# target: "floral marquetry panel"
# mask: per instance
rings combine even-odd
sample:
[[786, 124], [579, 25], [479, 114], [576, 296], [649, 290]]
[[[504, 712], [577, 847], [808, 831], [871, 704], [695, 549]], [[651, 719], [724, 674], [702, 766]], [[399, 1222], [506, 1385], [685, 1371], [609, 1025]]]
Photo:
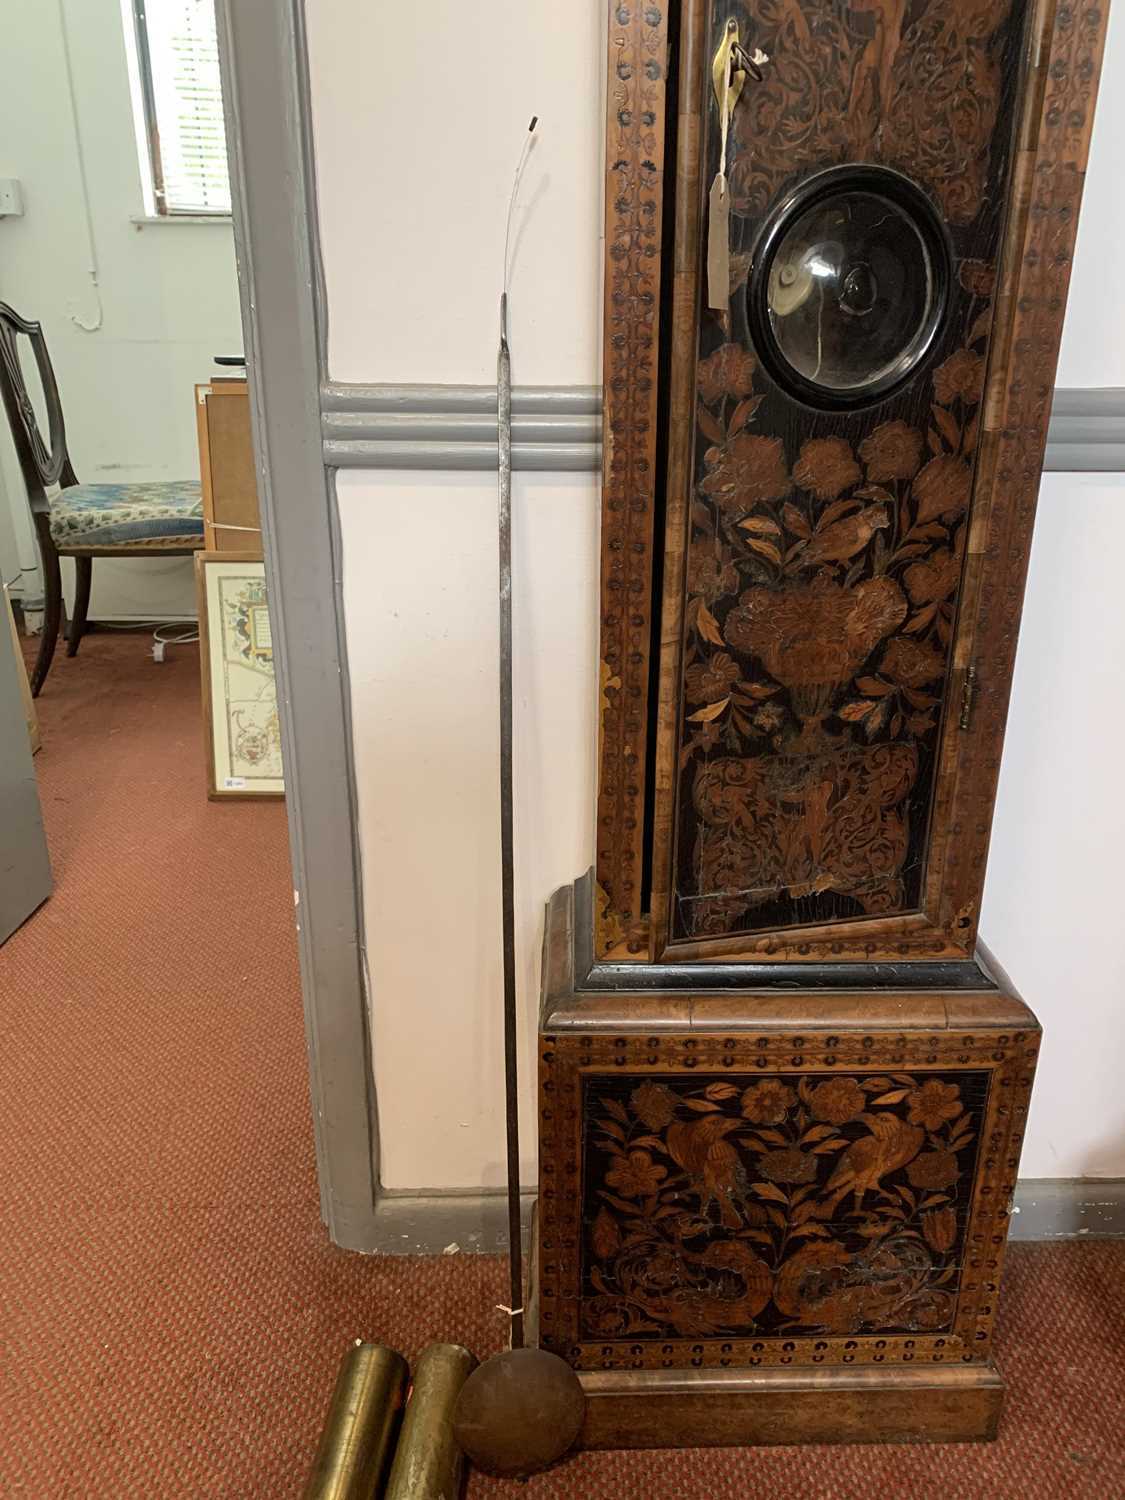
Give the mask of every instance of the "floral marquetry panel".
[[590, 1337], [666, 1338], [670, 1336], [952, 1331], [967, 1210], [989, 1074], [972, 1072], [961, 1077], [899, 1074], [766, 1076], [742, 1087], [723, 1078], [608, 1086], [591, 1079], [585, 1096], [584, 1219], [592, 1227], [584, 1242], [583, 1333]]
[[1032, 1030], [1014, 1033], [647, 1037], [544, 1038], [540, 1271], [543, 1342], [582, 1368], [981, 1360], [987, 1355], [1000, 1261], [1038, 1037]]

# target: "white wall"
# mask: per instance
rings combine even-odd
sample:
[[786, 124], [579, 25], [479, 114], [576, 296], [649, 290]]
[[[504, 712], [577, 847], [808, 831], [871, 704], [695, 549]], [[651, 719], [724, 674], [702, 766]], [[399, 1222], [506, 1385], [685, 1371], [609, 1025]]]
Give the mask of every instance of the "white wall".
[[[310, 0], [308, 20], [322, 242], [328, 297], [330, 374], [340, 380], [493, 383], [506, 215], [516, 164], [532, 114], [541, 117], [513, 231], [512, 338], [515, 383], [598, 383], [600, 375], [604, 1], [491, 0], [472, 14], [451, 0], [416, 7], [365, 6], [350, 0]], [[383, 1182], [391, 1188], [499, 1185], [504, 1181], [498, 827], [495, 478], [486, 474], [342, 473], [339, 478], [345, 605], [353, 705]], [[597, 640], [597, 484], [595, 475], [516, 475], [515, 568], [518, 974], [524, 1027], [523, 1154], [526, 1179], [536, 1171], [533, 1091], [539, 948], [544, 901], [592, 862]]]
[[[492, 382], [504, 211], [526, 118], [538, 110], [544, 133], [527, 179], [514, 293], [516, 383], [597, 383], [599, 374], [604, 3], [575, 0], [563, 12], [541, 0], [497, 0], [475, 11], [470, 35], [450, 0], [418, 8], [310, 0], [308, 14], [322, 233], [329, 299], [331, 372], [336, 379]], [[339, 491], [384, 1184], [394, 1188], [465, 1187], [502, 1182], [496, 718], [495, 497], [490, 475], [341, 473]], [[1125, 1041], [1124, 962], [1115, 948], [1117, 851], [1125, 830], [1116, 782], [1125, 616], [1110, 561], [1125, 543], [1125, 482], [1114, 476], [1050, 476], [1045, 480], [982, 930], [1043, 1020], [1048, 1033], [1023, 1171], [1026, 1176], [1125, 1175], [1121, 1106], [1111, 1096], [1110, 1070]], [[525, 1025], [524, 1174], [533, 1178], [533, 1032], [542, 905], [552, 891], [591, 861], [597, 601], [597, 484], [595, 476], [516, 476], [517, 851], [519, 971]], [[1113, 165], [1122, 148], [1125, 45], [1117, 16], [1096, 138], [1061, 379], [1072, 385], [1125, 384], [1125, 298], [1099, 269], [1125, 229]]]
[[1057, 386], [1071, 388], [1125, 386], [1125, 288], [1120, 279], [1118, 247], [1125, 241], [1125, 194], [1121, 190], [1121, 161], [1125, 143], [1125, 6], [1111, 6], [1102, 77], [1077, 240], [1070, 293], [1056, 382]]
[[339, 380], [491, 383], [495, 378], [496, 324], [508, 203], [517, 162], [533, 114], [540, 119], [521, 194], [523, 210], [513, 228], [512, 329], [519, 383], [597, 383], [600, 357], [602, 166], [605, 1], [492, 0], [467, 10], [461, 0], [402, 6], [356, 4], [356, 0], [311, 0], [308, 13], [322, 243], [329, 307], [329, 357], [332, 376]]
[[[340, 474], [338, 478], [362, 853], [384, 1183], [391, 1187], [503, 1184], [503, 1129], [499, 867], [496, 485], [488, 474]], [[518, 981], [524, 1026], [524, 1081], [534, 1079], [540, 921], [545, 896], [588, 866], [592, 858], [596, 709], [590, 663], [597, 658], [597, 505], [594, 475], [517, 475], [513, 493], [514, 657]], [[535, 1130], [531, 1088], [525, 1086], [522, 1146], [528, 1179], [534, 1176]]]
[[[231, 224], [137, 226], [143, 208], [119, 0], [11, 0], [4, 8], [4, 86], [0, 93], [0, 174], [22, 180], [25, 216], [0, 219], [0, 297], [44, 324], [66, 415], [70, 450], [79, 479], [87, 483], [199, 477], [192, 386], [216, 373], [214, 354], [243, 352]], [[91, 616], [156, 618], [196, 613], [191, 559], [99, 560], [95, 566]], [[8, 526], [0, 520], [0, 567], [5, 578], [36, 561], [23, 489], [6, 425], [0, 422], [0, 510], [7, 494]], [[67, 95], [62, 16], [69, 38], [81, 145], [89, 191], [100, 286], [101, 328], [87, 333], [74, 321], [97, 322], [99, 299], [91, 283], [78, 144]]]
[[1125, 735], [1125, 614], [1117, 564], [1125, 544], [1125, 475], [1046, 475], [1042, 485], [981, 924], [982, 934], [1038, 1015], [1046, 1031], [1021, 1173], [1031, 1177], [1125, 1176], [1125, 1097], [1120, 1086], [1120, 1063], [1125, 1040], [1125, 947], [1122, 943], [1120, 852], [1125, 846], [1125, 805], [1120, 786], [1120, 746]]

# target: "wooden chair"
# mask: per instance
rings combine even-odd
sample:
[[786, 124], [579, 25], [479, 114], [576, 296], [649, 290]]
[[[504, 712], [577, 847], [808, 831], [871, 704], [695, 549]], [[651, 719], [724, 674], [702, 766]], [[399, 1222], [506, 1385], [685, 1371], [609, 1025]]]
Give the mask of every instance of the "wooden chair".
[[[45, 615], [42, 639], [31, 679], [32, 694], [38, 696], [49, 670], [63, 619], [60, 556], [73, 556], [76, 566], [76, 592], [67, 638], [67, 654], [74, 657], [86, 628], [94, 558], [188, 555], [202, 547], [204, 533], [200, 482], [196, 481], [84, 485], [78, 481], [68, 454], [61, 402], [40, 323], [23, 319], [9, 305], [0, 301], [0, 387], [26, 487], [41, 558], [45, 590]], [[48, 440], [44, 442], [18, 353], [20, 335], [27, 337], [38, 368], [48, 417]]]

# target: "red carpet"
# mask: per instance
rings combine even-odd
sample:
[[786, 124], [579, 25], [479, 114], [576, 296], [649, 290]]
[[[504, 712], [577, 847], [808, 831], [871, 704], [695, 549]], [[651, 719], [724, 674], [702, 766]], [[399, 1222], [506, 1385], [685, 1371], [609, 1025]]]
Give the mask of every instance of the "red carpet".
[[[144, 637], [93, 634], [74, 661], [58, 655], [40, 704], [45, 749], [36, 759], [57, 884], [54, 897], [0, 952], [0, 1495], [29, 1500], [207, 1497], [281, 1500], [299, 1496], [342, 1348], [355, 1336], [385, 1341], [412, 1355], [433, 1338], [455, 1339], [487, 1353], [502, 1333], [503, 1269], [495, 1258], [365, 1259], [330, 1246], [318, 1217], [284, 813], [280, 804], [209, 804], [205, 798], [195, 648], [174, 648], [164, 666], [151, 664]], [[1011, 1390], [1001, 1440], [991, 1447], [825, 1448], [586, 1455], [524, 1486], [473, 1477], [468, 1495], [650, 1500], [919, 1497], [923, 1500], [1105, 1500], [1125, 1494], [1121, 1389], [1125, 1380], [1125, 1244], [1015, 1247], [1006, 1278], [998, 1356]]]

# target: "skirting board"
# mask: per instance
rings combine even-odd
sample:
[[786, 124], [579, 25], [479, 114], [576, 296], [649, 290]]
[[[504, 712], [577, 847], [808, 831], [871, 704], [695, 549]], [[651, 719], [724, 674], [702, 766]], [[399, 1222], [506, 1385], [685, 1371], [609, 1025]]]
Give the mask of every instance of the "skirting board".
[[[388, 1254], [497, 1253], [506, 1249], [506, 1207], [504, 1193], [497, 1191], [476, 1194], [383, 1192], [379, 1196], [375, 1217], [374, 1243], [349, 1247], [367, 1252]], [[1125, 1179], [1029, 1179], [1018, 1182], [1009, 1236], [1015, 1242], [1086, 1238], [1092, 1239], [1125, 1237]], [[527, 1191], [523, 1196], [525, 1234], [535, 1194]]]
[[[456, 1254], [460, 1253], [497, 1254], [507, 1250], [507, 1199], [504, 1190], [492, 1190], [476, 1193], [416, 1193], [383, 1189], [378, 1194], [374, 1214], [374, 1230], [371, 1243], [348, 1242], [345, 1248], [366, 1253], [405, 1255]], [[521, 1199], [524, 1240], [529, 1243], [529, 1229], [536, 1198], [535, 1192], [524, 1192]]]
[[[330, 468], [495, 470], [497, 462], [496, 392], [494, 387], [440, 384], [363, 384], [326, 381], [320, 393], [324, 464]], [[553, 472], [598, 470], [601, 466], [601, 389], [594, 386], [516, 387], [513, 392], [513, 468]], [[1058, 389], [1055, 394], [1045, 459], [1047, 472], [1125, 471], [1125, 389]]]
[[1031, 1241], [1078, 1238], [1125, 1238], [1125, 1179], [1029, 1179], [1018, 1181], [1009, 1236], [1013, 1241]]

